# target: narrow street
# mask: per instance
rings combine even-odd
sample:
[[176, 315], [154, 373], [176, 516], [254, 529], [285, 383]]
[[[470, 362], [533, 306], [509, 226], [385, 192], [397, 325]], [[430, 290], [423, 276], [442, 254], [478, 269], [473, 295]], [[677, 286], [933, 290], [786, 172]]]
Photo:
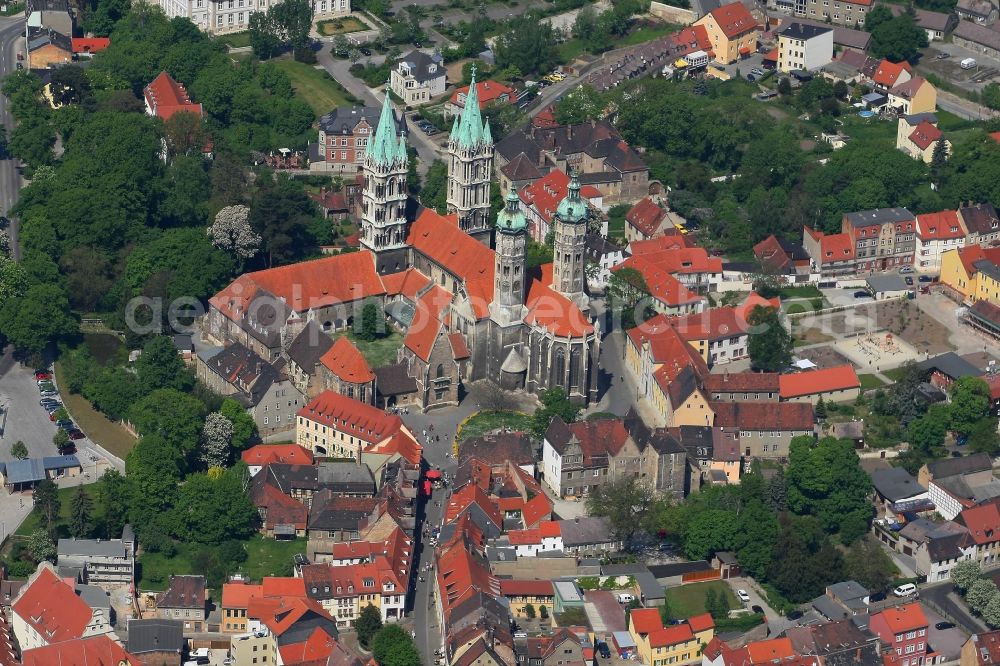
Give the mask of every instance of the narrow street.
[[[24, 17], [1, 17], [0, 22], [0, 79], [15, 71], [17, 50], [24, 34]], [[0, 160], [0, 214], [6, 216], [11, 208], [16, 204], [23, 181], [19, 170], [20, 166], [18, 161], [10, 157]], [[14, 127], [14, 120], [7, 107], [7, 98], [0, 94], [0, 120], [6, 129], [9, 137]], [[12, 253], [15, 260], [19, 260], [21, 255], [19, 240], [19, 220], [12, 219], [9, 231], [11, 238]]]

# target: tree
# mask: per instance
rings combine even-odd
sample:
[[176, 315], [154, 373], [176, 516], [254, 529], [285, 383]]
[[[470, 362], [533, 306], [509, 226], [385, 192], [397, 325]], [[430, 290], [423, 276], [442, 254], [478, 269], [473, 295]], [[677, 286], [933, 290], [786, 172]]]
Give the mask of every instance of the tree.
[[977, 423], [987, 415], [990, 402], [990, 389], [986, 382], [979, 377], [968, 376], [957, 379], [950, 387], [950, 399], [951, 429], [962, 434], [969, 434]]
[[32, 532], [25, 541], [24, 551], [31, 559], [37, 563], [44, 561], [54, 562], [56, 558], [56, 546], [47, 532], [43, 529], [39, 529]]
[[756, 306], [749, 315], [748, 322], [751, 327], [749, 331], [748, 352], [754, 367], [764, 371], [777, 372], [788, 366], [791, 362], [792, 337], [782, 324], [779, 314], [773, 307]]
[[169, 156], [173, 157], [182, 156], [195, 156], [201, 159], [201, 155], [211, 140], [200, 115], [185, 110], [171, 115], [164, 123], [164, 132]]
[[617, 538], [627, 543], [643, 529], [643, 522], [653, 502], [653, 493], [647, 484], [633, 477], [617, 479], [595, 486], [586, 499], [588, 515], [608, 517], [612, 531]]
[[11, 456], [19, 460], [23, 460], [27, 458], [29, 454], [28, 450], [25, 444], [22, 440], [17, 440], [11, 447]]
[[817, 403], [815, 407], [815, 417], [818, 419], [825, 419], [827, 415], [827, 411], [825, 402], [821, 396]]
[[604, 94], [588, 85], [583, 85], [567, 93], [555, 108], [555, 118], [558, 123], [564, 125], [581, 123], [602, 118], [607, 103]]
[[549, 616], [548, 608], [544, 604], [539, 606], [539, 610], [540, 618], [543, 620], [547, 619]]
[[6, 256], [0, 256], [0, 302], [19, 297], [24, 293], [28, 286], [27, 276], [22, 266]]
[[534, 605], [530, 603], [525, 605], [524, 610], [527, 618], [532, 619], [536, 618], [536, 610]]
[[809, 435], [792, 439], [786, 476], [788, 483], [788, 501], [790, 509], [796, 513], [816, 516], [826, 531], [832, 533], [840, 532], [841, 540], [847, 545], [866, 532], [872, 509], [866, 498], [871, 488], [870, 479], [863, 469], [850, 441], [826, 436], [815, 443]]
[[974, 611], [981, 614], [986, 607], [1000, 592], [997, 588], [996, 584], [991, 580], [983, 578], [978, 578], [967, 590], [965, 596], [965, 600]]
[[217, 467], [224, 467], [228, 465], [231, 455], [231, 445], [233, 434], [233, 425], [231, 421], [219, 412], [214, 412], [207, 415], [201, 434], [201, 460], [208, 468]]
[[171, 338], [161, 335], [153, 338], [143, 346], [142, 352], [135, 364], [135, 368], [138, 378], [140, 391], [144, 394], [148, 394], [158, 389], [170, 388], [180, 391], [188, 391], [194, 385], [194, 378], [185, 366]]
[[870, 535], [855, 542], [847, 551], [844, 557], [845, 572], [852, 579], [857, 581], [872, 592], [886, 590], [898, 572], [897, 568], [881, 546]]
[[889, 8], [883, 5], [875, 5], [866, 17], [865, 28], [868, 32], [872, 32], [880, 25], [892, 19], [893, 15]]
[[737, 517], [732, 511], [714, 508], [703, 512], [688, 526], [684, 536], [684, 552], [690, 560], [698, 560], [705, 559], [716, 552], [732, 549], [738, 525]]
[[975, 560], [965, 560], [956, 564], [951, 571], [951, 581], [961, 590], [969, 590], [975, 582], [981, 578], [982, 572], [979, 563]]
[[538, 396], [542, 406], [538, 408], [532, 418], [531, 430], [536, 439], [542, 439], [554, 416], [559, 416], [564, 422], [569, 423], [575, 421], [578, 417], [581, 406], [570, 401], [562, 387], [554, 387], [543, 392]]
[[506, 29], [500, 33], [496, 40], [495, 47], [497, 66], [502, 69], [511, 66], [515, 66], [524, 73], [549, 71], [558, 61], [557, 41], [550, 22], [537, 20], [534, 16], [525, 15], [516, 17], [507, 22]]
[[235, 451], [242, 451], [257, 439], [257, 426], [250, 414], [236, 401], [230, 398], [225, 398], [221, 406], [219, 412], [232, 423], [233, 429], [231, 448]]
[[982, 618], [990, 627], [995, 628], [1000, 626], [1000, 591], [998, 591], [981, 611]]
[[447, 166], [444, 161], [436, 159], [430, 166], [419, 194], [421, 203], [426, 207], [431, 208], [442, 214], [446, 213], [447, 205], [446, 201], [447, 189]]
[[871, 31], [871, 42], [870, 51], [875, 57], [886, 58], [895, 62], [915, 59], [919, 54], [919, 49], [926, 47], [928, 42], [926, 32], [917, 25], [913, 17], [906, 12], [878, 24]]
[[135, 404], [130, 411], [129, 418], [140, 434], [144, 437], [155, 435], [162, 438], [163, 442], [174, 448], [177, 454], [184, 455], [195, 450], [199, 441], [205, 404], [192, 396], [171, 388], [156, 389]]
[[249, 222], [250, 210], [246, 205], [233, 205], [222, 208], [216, 216], [213, 224], [208, 227], [207, 232], [212, 244], [216, 247], [230, 253], [241, 263], [254, 257], [259, 250], [262, 238], [254, 232]]
[[43, 479], [35, 488], [33, 492], [34, 505], [40, 512], [43, 526], [49, 531], [53, 530], [59, 514], [61, 502], [58, 493], [57, 485], [50, 479]]
[[944, 172], [949, 154], [947, 143], [943, 135], [935, 144], [932, 154], [932, 159], [930, 167], [935, 179], [940, 179]]
[[385, 335], [385, 326], [384, 317], [377, 301], [371, 298], [366, 300], [362, 308], [360, 328], [357, 333], [358, 339], [369, 341], [376, 340]]
[[56, 104], [63, 105], [86, 103], [93, 107], [93, 100], [90, 82], [84, 70], [76, 65], [67, 65], [54, 69], [50, 81], [50, 90], [53, 100]]
[[787, 77], [782, 77], [778, 84], [777, 90], [780, 95], [787, 97], [792, 94], [792, 89], [790, 79]]
[[53, 444], [60, 452], [68, 446], [71, 441], [68, 434], [65, 429], [59, 427], [53, 437]]
[[833, 93], [836, 98], [842, 100], [846, 100], [848, 96], [849, 91], [848, 87], [845, 81], [841, 80], [837, 80], [833, 86]]
[[914, 449], [925, 457], [934, 457], [943, 444], [947, 432], [950, 419], [948, 407], [944, 405], [933, 405], [924, 415], [910, 423], [907, 433], [909, 442]]
[[611, 272], [606, 291], [613, 310], [620, 319], [623, 328], [632, 328], [646, 321], [651, 312], [650, 300], [650, 293], [643, 274], [635, 268], [623, 267]]
[[421, 666], [421, 656], [408, 633], [399, 624], [389, 624], [382, 627], [374, 637], [372, 641], [372, 651], [376, 662], [381, 666]]
[[128, 490], [125, 478], [121, 473], [112, 468], [107, 470], [101, 478], [97, 487], [97, 497], [102, 523], [102, 532], [106, 538], [116, 538], [120, 535], [127, 520], [128, 512]]
[[173, 515], [175, 536], [206, 544], [220, 544], [227, 540], [248, 538], [254, 531], [258, 518], [258, 514], [244, 486], [250, 476], [245, 464], [240, 463], [213, 478], [212, 474], [193, 474], [188, 476], [181, 487]]
[[315, 203], [307, 196], [301, 185], [295, 183], [286, 177], [279, 176], [276, 182], [266, 177], [260, 180], [256, 196], [251, 204], [250, 221], [255, 232], [260, 235], [268, 266], [293, 261], [303, 256], [314, 244], [309, 235], [310, 224], [316, 213]]
[[277, 55], [281, 47], [281, 42], [273, 26], [269, 12], [250, 12], [248, 28], [251, 47], [255, 56], [261, 60], [267, 60]]
[[371, 604], [366, 604], [361, 610], [357, 619], [352, 622], [357, 633], [358, 640], [362, 648], [368, 649], [374, 636], [383, 626], [380, 613], [377, 607]]
[[968, 436], [967, 444], [972, 451], [987, 453], [992, 456], [996, 456], [1000, 449], [1000, 434], [998, 431], [997, 420], [992, 417], [984, 417], [974, 424]]
[[83, 538], [88, 536], [93, 528], [93, 523], [92, 519], [93, 511], [93, 502], [89, 494], [85, 491], [83, 486], [78, 486], [76, 491], [71, 499], [70, 512], [69, 529], [71, 535], [77, 538]]
[[764, 490], [764, 501], [773, 512], [780, 513], [784, 512], [787, 508], [787, 486], [783, 467], [779, 467], [774, 476], [766, 482]]
[[982, 89], [980, 96], [982, 103], [992, 109], [1000, 109], [1000, 85], [995, 82], [991, 82]]
[[49, 343], [68, 338], [78, 331], [77, 322], [71, 313], [68, 298], [64, 289], [59, 284], [37, 284], [29, 287], [22, 297], [5, 299], [0, 306], [0, 335], [6, 338], [22, 355], [36, 359], [40, 358], [45, 348]]

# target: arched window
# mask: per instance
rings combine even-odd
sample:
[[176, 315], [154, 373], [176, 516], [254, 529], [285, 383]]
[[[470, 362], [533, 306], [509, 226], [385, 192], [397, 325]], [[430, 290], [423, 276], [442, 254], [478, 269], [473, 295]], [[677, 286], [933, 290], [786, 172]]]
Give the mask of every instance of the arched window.
[[440, 379], [445, 377], [445, 372], [443, 364], [438, 364], [436, 370], [436, 379]]
[[554, 362], [554, 380], [553, 385], [562, 385], [563, 379], [565, 375], [566, 365], [565, 351], [562, 346], [556, 350]]
[[581, 388], [580, 384], [581, 364], [581, 351], [579, 346], [574, 346], [570, 355], [570, 370], [569, 386], [576, 388]]

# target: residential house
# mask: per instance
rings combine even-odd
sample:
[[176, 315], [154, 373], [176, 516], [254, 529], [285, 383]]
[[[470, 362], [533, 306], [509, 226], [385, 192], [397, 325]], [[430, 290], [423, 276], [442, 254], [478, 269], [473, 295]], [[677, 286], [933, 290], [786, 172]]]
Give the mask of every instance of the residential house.
[[[332, 456], [359, 459], [363, 451], [407, 448], [419, 450], [419, 446], [398, 415], [387, 413], [370, 405], [332, 391], [325, 391], [297, 412], [296, 440], [299, 445], [320, 456]], [[419, 452], [416, 457], [419, 463]]]
[[156, 612], [158, 619], [173, 619], [183, 621], [184, 632], [202, 632], [206, 630], [207, 609], [206, 604], [206, 580], [204, 576], [196, 575], [172, 575], [166, 590], [158, 595], [156, 599]]
[[953, 210], [945, 210], [940, 212], [921, 215], [917, 216], [916, 268], [921, 272], [940, 273], [943, 254], [949, 250], [965, 246], [967, 232], [957, 211]]
[[965, 22], [970, 22], [974, 25], [983, 26], [988, 26], [996, 22], [998, 15], [998, 9], [996, 4], [990, 0], [959, 0], [955, 8], [955, 12], [960, 20], [959, 25]]
[[814, 230], [806, 226], [803, 233], [803, 246], [810, 257], [813, 265], [813, 269], [817, 270], [823, 278], [834, 278], [855, 274], [857, 266], [854, 241], [851, 234], [847, 233], [827, 234], [823, 232]]
[[891, 89], [910, 80], [913, 76], [912, 68], [908, 62], [895, 63], [884, 59], [875, 63], [871, 69], [866, 68], [864, 72], [867, 78], [878, 92], [886, 93]]
[[81, 570], [81, 579], [87, 584], [102, 585], [130, 585], [134, 582], [135, 554], [137, 542], [131, 526], [125, 524], [121, 539], [100, 540], [91, 539], [59, 538], [57, 546], [57, 566], [61, 568], [73, 568]]
[[144, 101], [147, 115], [160, 118], [165, 121], [177, 113], [184, 112], [192, 113], [201, 118], [204, 114], [202, 104], [192, 102], [189, 95], [184, 86], [171, 77], [167, 72], [163, 71], [149, 84], [144, 89]]
[[[928, 164], [932, 161], [935, 148], [943, 136], [937, 125], [938, 123], [936, 116], [932, 113], [920, 113], [922, 114], [900, 115], [897, 126], [896, 148], [913, 158]], [[950, 155], [951, 144], [945, 139], [945, 144]]]
[[827, 402], [840, 402], [853, 401], [860, 395], [861, 387], [860, 381], [852, 364], [779, 375], [779, 394], [782, 401], [808, 402], [814, 405], [821, 399]]
[[[1000, 481], [993, 476], [992, 469], [974, 469], [945, 476], [938, 476], [928, 483], [928, 493], [939, 514], [949, 520], [953, 519], [964, 509], [988, 502], [1000, 496]], [[968, 458], [979, 458], [978, 454]]]
[[914, 261], [916, 225], [915, 216], [904, 208], [885, 208], [844, 214], [842, 222], [842, 232], [850, 235], [856, 247], [857, 271], [881, 271], [912, 265]]
[[914, 477], [901, 467], [891, 467], [884, 469], [880, 469], [871, 473], [872, 485], [875, 492], [876, 507], [879, 515], [895, 519], [895, 514], [907, 510], [932, 507], [926, 488], [920, 485]]
[[[255, 11], [266, 12], [268, 8], [278, 4], [278, 0], [259, 0], [255, 3], [247, 2], [243, 4], [236, 2], [230, 4], [224, 0], [156, 0], [151, 4], [161, 7], [168, 18], [181, 17], [189, 20], [204, 32], [214, 35], [246, 31], [250, 25], [250, 15]], [[311, 5], [312, 17], [317, 20], [348, 15], [351, 11], [350, 0], [312, 0]]]
[[[553, 170], [526, 186], [519, 192], [520, 206], [528, 220], [528, 232], [536, 242], [544, 242], [550, 231], [558, 205], [567, 196], [570, 177], [560, 169]], [[592, 211], [600, 208], [600, 192], [592, 185], [581, 185], [580, 196], [586, 202], [588, 209]]]
[[[916, 25], [926, 31], [928, 42], [943, 40], [955, 27], [958, 23], [958, 18], [955, 14], [938, 12], [914, 8], [915, 19]], [[898, 16], [907, 11], [905, 7], [894, 5], [888, 5], [894, 16]]]
[[756, 259], [764, 270], [774, 275], [808, 275], [810, 271], [810, 257], [801, 244], [778, 238], [773, 234], [754, 245], [753, 250]]
[[237, 664], [253, 664], [253, 659], [266, 653], [269, 657], [268, 663], [301, 666], [319, 663], [326, 663], [331, 656], [343, 650], [338, 650], [338, 640], [339, 634], [335, 620], [317, 602], [302, 596], [268, 597], [251, 600], [248, 612], [248, 621], [249, 634], [235, 636], [231, 642], [233, 658]]
[[715, 414], [715, 426], [723, 431], [737, 436], [742, 455], [748, 458], [768, 458], [787, 459], [791, 440], [801, 435], [813, 435], [815, 422], [812, 404], [797, 402], [760, 403], [750, 402], [717, 402], [711, 404]]
[[[476, 93], [481, 111], [492, 105], [501, 105], [510, 103], [515, 98], [517, 90], [494, 80], [484, 80], [476, 83]], [[460, 115], [465, 106], [470, 86], [461, 86], [454, 91], [444, 107], [444, 113], [445, 117]]]
[[596, 267], [595, 271], [587, 276], [588, 287], [593, 291], [602, 292], [607, 286], [610, 280], [613, 269], [623, 263], [626, 259], [627, 252], [622, 248], [606, 238], [595, 233], [589, 233], [586, 238], [585, 250], [587, 263]]
[[220, 630], [224, 633], [240, 634], [247, 631], [247, 612], [251, 598], [263, 596], [264, 586], [259, 584], [255, 585], [242, 580], [238, 580], [223, 584], [221, 599], [222, 620]]
[[183, 620], [145, 619], [135, 619], [129, 618], [126, 625], [128, 638], [127, 643], [128, 652], [136, 656], [142, 666], [180, 666], [182, 657], [187, 647], [187, 642], [183, 635]]
[[[929, 375], [928, 382], [931, 386], [943, 392], [948, 393], [953, 382], [962, 377], [980, 377], [985, 373], [969, 361], [953, 352], [947, 352], [927, 359], [917, 364], [917, 367], [925, 376]], [[959, 469], [964, 466], [960, 463], [951, 463], [956, 466], [938, 465], [936, 469]], [[978, 461], [974, 463], [970, 462], [965, 464], [979, 466], [982, 458], [978, 453], [968, 457]], [[935, 475], [939, 477], [950, 475], [940, 472]], [[921, 474], [921, 482], [925, 479]], [[946, 461], [934, 461], [940, 463]]]
[[214, 348], [211, 352], [199, 354], [196, 369], [197, 376], [212, 390], [224, 396], [232, 397], [244, 405], [255, 422], [262, 437], [290, 431], [295, 428], [295, 414], [305, 402], [304, 396], [293, 383], [286, 372], [287, 363], [282, 357], [270, 363], [253, 351], [240, 343], [235, 342], [223, 349]]
[[632, 206], [626, 214], [625, 237], [626, 242], [649, 240], [670, 233], [674, 233], [676, 226], [683, 223], [683, 219], [671, 213], [668, 208], [648, 196], [642, 198]]
[[762, 666], [766, 664], [786, 664], [797, 666], [819, 666], [819, 660], [814, 657], [802, 657], [796, 653], [789, 636], [778, 638], [750, 642], [738, 648], [732, 648], [716, 636], [705, 647], [702, 658], [702, 666]]
[[778, 298], [765, 299], [752, 291], [740, 305], [712, 308], [700, 313], [670, 318], [669, 323], [703, 358], [710, 367], [742, 359], [748, 356], [748, 332], [750, 328], [749, 320], [754, 309], [758, 307], [779, 309], [780, 305]]
[[781, 28], [778, 34], [778, 70], [785, 73], [793, 71], [814, 71], [827, 65], [833, 58], [833, 29], [797, 22], [791, 22]]
[[117, 666], [138, 666], [144, 663], [140, 656], [134, 655], [127, 651], [117, 642], [107, 635], [100, 635], [73, 639], [29, 649], [22, 647], [21, 661], [15, 662], [20, 666], [78, 665], [105, 664]]
[[[951, 35], [954, 44], [970, 51], [995, 59], [1000, 58], [1000, 32], [995, 31], [983, 24], [969, 20], [961, 20]], [[988, 0], [960, 0], [960, 4], [965, 2], [985, 9], [989, 6], [989, 22], [996, 21], [997, 6]], [[961, 10], [956, 6], [956, 13], [961, 14]]]
[[[581, 637], [568, 628], [559, 628], [553, 636], [514, 637], [514, 654], [518, 666], [580, 666], [591, 662], [593, 655], [588, 660], [585, 656], [585, 651], [581, 641], [588, 640], [585, 636]], [[488, 662], [484, 662], [480, 656], [474, 663], [478, 666], [486, 666]], [[589, 652], [593, 652], [592, 645]]]
[[975, 545], [966, 528], [951, 521], [939, 523], [923, 518], [908, 522], [899, 533], [896, 549], [906, 555], [914, 556], [915, 570], [920, 576], [926, 576], [928, 582], [937, 582], [949, 580], [951, 569], [959, 562], [975, 558]]
[[567, 520], [558, 521], [563, 540], [565, 552], [578, 557], [586, 557], [601, 556], [613, 553], [619, 552], [623, 546], [621, 540], [615, 536], [609, 520], [605, 517], [591, 517], [585, 516]]
[[975, 559], [983, 566], [988, 568], [1000, 561], [1000, 512], [996, 503], [992, 502], [964, 509], [955, 517], [955, 522], [966, 527], [975, 545]]
[[372, 605], [378, 608], [383, 622], [394, 622], [402, 618], [408, 581], [394, 572], [388, 560], [383, 556], [376, 556], [371, 562], [342, 566], [323, 564], [306, 565], [300, 569], [308, 598], [317, 602], [336, 620], [338, 628], [350, 627], [365, 606]]
[[899, 115], [908, 115], [926, 113], [934, 113], [936, 109], [937, 92], [933, 85], [922, 77], [912, 77], [904, 82], [897, 84], [888, 90], [889, 105]]
[[523, 618], [528, 616], [526, 608], [529, 604], [537, 610], [539, 606], [544, 605], [548, 608], [552, 608], [554, 600], [554, 590], [552, 581], [544, 580], [500, 580], [500, 593], [509, 600], [511, 615]]
[[706, 613], [675, 624], [665, 626], [657, 608], [640, 608], [631, 610], [628, 617], [628, 632], [635, 643], [640, 661], [651, 666], [666, 666], [670, 664], [682, 664], [700, 661], [701, 652], [715, 637], [715, 623]]
[[244, 450], [241, 454], [241, 459], [247, 465], [251, 476], [255, 476], [266, 466], [273, 463], [293, 465], [312, 465], [314, 461], [313, 455], [310, 450], [296, 444], [259, 444]]
[[29, 35], [27, 41], [27, 57], [26, 66], [31, 69], [49, 69], [70, 63], [73, 55], [71, 38], [55, 30], [42, 28]]
[[634, 270], [642, 275], [649, 294], [651, 308], [657, 312], [668, 315], [682, 315], [702, 312], [707, 301], [704, 297], [686, 286], [655, 258], [655, 254], [628, 257], [610, 272], [613, 273], [622, 270]]
[[408, 107], [426, 104], [445, 93], [447, 74], [442, 60], [439, 55], [430, 55], [418, 50], [414, 50], [399, 59], [391, 71], [390, 84], [392, 90]]
[[74, 55], [88, 57], [106, 49], [110, 46], [110, 39], [106, 37], [75, 37], [71, 39], [72, 49]]
[[817, 658], [821, 664], [851, 664], [855, 666], [883, 666], [883, 661], [878, 638], [860, 628], [850, 618], [836, 621], [789, 628], [784, 634], [791, 640], [794, 653], [806, 657], [811, 656]]
[[717, 8], [695, 21], [694, 26], [703, 26], [707, 32], [717, 62], [728, 65], [756, 51], [759, 32], [758, 22], [742, 2], [734, 2]]
[[953, 290], [967, 303], [984, 300], [994, 305], [1000, 305], [1000, 248], [995, 247], [987, 248], [980, 245], [968, 245], [943, 252], [941, 258], [940, 282]]
[[766, 401], [778, 401], [780, 397], [780, 380], [782, 376], [778, 373], [767, 373], [749, 372], [733, 373], [725, 372], [712, 374], [707, 377], [705, 386], [713, 401], [723, 401], [734, 402], [751, 401], [755, 402]]
[[93, 609], [75, 593], [74, 588], [58, 576], [50, 563], [42, 561], [11, 604], [11, 629], [21, 651], [25, 653], [31, 650], [69, 641], [113, 633], [107, 614]]
[[702, 247], [690, 247], [673, 237], [663, 236], [644, 241], [633, 241], [629, 243], [628, 250], [634, 257], [643, 256], [648, 260], [658, 264], [691, 290], [702, 292], [716, 291], [722, 280], [722, 262], [720, 258], [711, 256]]
[[968, 233], [966, 245], [989, 244], [1000, 239], [1000, 218], [992, 204], [978, 204], [974, 205], [970, 204], [959, 207], [958, 213], [964, 227]]
[[915, 602], [888, 608], [869, 615], [868, 630], [877, 635], [890, 651], [903, 659], [903, 666], [923, 665], [929, 651], [927, 633], [929, 624], [920, 604]]
[[988, 632], [975, 634], [970, 636], [962, 646], [960, 661], [960, 666], [991, 666], [1000, 660], [1000, 629]]
[[[360, 169], [363, 162], [367, 146], [377, 127], [380, 111], [379, 107], [337, 107], [319, 119], [318, 142], [316, 146], [316, 154], [310, 163], [310, 170], [322, 169], [352, 175]], [[396, 122], [400, 136], [405, 131], [406, 127], [404, 118], [396, 117]]]

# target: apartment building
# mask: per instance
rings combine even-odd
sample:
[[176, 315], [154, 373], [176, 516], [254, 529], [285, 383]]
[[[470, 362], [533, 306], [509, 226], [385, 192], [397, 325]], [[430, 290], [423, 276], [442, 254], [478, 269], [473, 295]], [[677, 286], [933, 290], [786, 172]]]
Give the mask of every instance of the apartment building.
[[95, 585], [128, 585], [134, 582], [136, 538], [130, 525], [124, 525], [122, 539], [102, 540], [69, 538], [59, 540], [57, 546], [57, 565], [61, 568], [80, 569], [84, 583]]
[[825, 27], [796, 22], [792, 22], [778, 32], [778, 68], [780, 72], [803, 71], [810, 71], [818, 69], [830, 63], [833, 56], [833, 29]]

